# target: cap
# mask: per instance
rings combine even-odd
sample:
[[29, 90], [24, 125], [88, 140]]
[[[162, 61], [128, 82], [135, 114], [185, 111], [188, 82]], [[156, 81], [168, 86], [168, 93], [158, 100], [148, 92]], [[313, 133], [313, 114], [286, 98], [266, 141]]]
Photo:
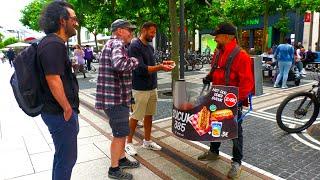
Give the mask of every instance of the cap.
[[214, 36], [220, 34], [236, 35], [236, 27], [230, 23], [223, 23], [219, 24], [217, 28], [216, 28], [212, 34]]
[[118, 28], [123, 28], [136, 29], [136, 26], [131, 24], [129, 21], [122, 19], [118, 19], [114, 21], [111, 25], [111, 31], [113, 32]]

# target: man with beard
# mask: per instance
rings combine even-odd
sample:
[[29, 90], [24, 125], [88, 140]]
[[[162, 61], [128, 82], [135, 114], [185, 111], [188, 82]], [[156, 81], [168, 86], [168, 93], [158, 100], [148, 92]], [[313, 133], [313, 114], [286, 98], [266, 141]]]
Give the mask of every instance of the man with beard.
[[129, 56], [136, 57], [139, 61], [139, 66], [133, 72], [133, 80], [132, 78], [133, 88], [132, 93], [133, 95], [134, 103], [132, 106], [133, 112], [130, 118], [129, 124], [130, 128], [130, 133], [127, 139], [127, 144], [125, 148], [126, 152], [130, 155], [136, 155], [137, 152], [133, 146], [132, 140], [135, 130], [137, 126], [137, 122], [144, 120], [144, 138], [142, 147], [147, 149], [156, 150], [161, 150], [160, 146], [151, 140], [152, 116], [156, 113], [157, 105], [157, 71], [163, 70], [164, 71], [171, 71], [173, 68], [173, 61], [165, 61], [161, 64], [157, 65], [155, 63], [154, 52], [154, 48], [149, 44], [155, 36], [156, 34], [157, 25], [152, 22], [147, 22], [142, 25], [140, 32], [140, 37], [136, 39], [130, 44], [129, 49]]
[[122, 19], [119, 19], [114, 21], [111, 25], [112, 36], [107, 42], [102, 50], [102, 51], [99, 61], [99, 71], [97, 83], [96, 103], [95, 108], [104, 110], [109, 119], [109, 123], [112, 130], [113, 137], [110, 148], [111, 158], [111, 166], [108, 172], [108, 177], [118, 179], [132, 179], [133, 175], [122, 170], [125, 168], [136, 168], [140, 166], [140, 163], [136, 161], [131, 161], [125, 157], [125, 145], [126, 137], [129, 133], [129, 107], [131, 102], [132, 78], [132, 70], [138, 67], [138, 60], [133, 57], [129, 57], [127, 53], [127, 46], [133, 38], [133, 32], [136, 27], [126, 20]]
[[43, 94], [43, 105], [41, 116], [47, 127], [52, 137], [55, 149], [52, 172], [52, 180], [70, 180], [72, 171], [77, 159], [77, 137], [79, 130], [78, 116], [79, 110], [79, 98], [78, 93], [79, 89], [77, 79], [73, 74], [71, 68], [71, 62], [68, 57], [67, 52], [67, 48], [65, 45], [69, 38], [76, 35], [76, 29], [78, 26], [78, 22], [72, 5], [62, 1], [54, 1], [47, 5], [42, 12], [39, 23], [41, 28], [45, 33], [46, 35], [38, 46], [38, 58], [40, 70], [40, 78]]
[[[240, 175], [241, 165], [241, 161], [243, 157], [243, 144], [242, 125], [241, 127], [242, 119], [242, 106], [248, 106], [248, 97], [253, 90], [254, 86], [252, 64], [251, 60], [248, 54], [237, 45], [237, 41], [235, 37], [236, 33], [236, 27], [229, 23], [221, 23], [218, 27], [213, 33], [212, 35], [215, 36], [215, 40], [217, 43], [217, 48], [213, 57], [212, 65], [212, 69], [208, 75], [203, 79], [203, 83], [208, 84], [212, 81], [212, 85], [227, 85], [226, 79], [229, 78], [228, 86], [234, 86], [239, 88], [239, 93], [238, 100], [239, 98], [238, 108], [238, 138], [232, 140], [233, 142], [233, 150], [232, 152], [233, 156], [231, 166], [231, 168], [228, 173], [228, 178], [235, 178]], [[210, 142], [210, 150], [199, 156], [198, 159], [202, 161], [209, 160], [217, 160], [219, 157], [219, 148], [221, 144], [220, 142]], [[231, 64], [229, 77], [225, 77], [226, 65], [230, 55], [235, 49], [239, 50], [234, 57], [233, 63]]]

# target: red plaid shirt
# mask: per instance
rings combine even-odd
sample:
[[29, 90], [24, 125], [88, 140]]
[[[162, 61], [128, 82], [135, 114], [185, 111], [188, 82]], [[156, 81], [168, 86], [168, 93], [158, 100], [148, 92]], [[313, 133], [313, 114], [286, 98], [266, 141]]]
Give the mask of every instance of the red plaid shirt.
[[132, 70], [138, 66], [138, 61], [136, 58], [128, 56], [127, 49], [123, 41], [116, 37], [112, 37], [106, 44], [103, 49], [99, 61], [99, 70], [97, 84], [96, 98], [96, 102], [95, 107], [98, 109], [107, 109], [112, 106], [121, 104], [129, 106], [130, 105], [132, 86]]

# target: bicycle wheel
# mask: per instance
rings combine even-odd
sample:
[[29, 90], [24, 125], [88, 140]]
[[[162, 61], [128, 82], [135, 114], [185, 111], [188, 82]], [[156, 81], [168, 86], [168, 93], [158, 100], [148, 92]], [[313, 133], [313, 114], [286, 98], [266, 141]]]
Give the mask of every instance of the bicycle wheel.
[[195, 70], [201, 70], [203, 67], [203, 61], [200, 59], [198, 58], [194, 61], [196, 61], [195, 64]]
[[310, 127], [317, 117], [319, 112], [319, 104], [316, 97], [313, 93], [309, 92], [298, 92], [289, 96], [282, 102], [281, 103], [277, 111], [276, 116], [277, 123], [280, 128], [285, 131], [289, 133], [297, 133], [302, 131]]

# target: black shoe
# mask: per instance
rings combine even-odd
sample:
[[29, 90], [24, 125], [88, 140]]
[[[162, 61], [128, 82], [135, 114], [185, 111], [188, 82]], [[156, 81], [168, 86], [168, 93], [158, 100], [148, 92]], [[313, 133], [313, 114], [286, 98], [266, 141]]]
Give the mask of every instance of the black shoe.
[[120, 169], [116, 171], [110, 171], [109, 169], [108, 173], [108, 177], [114, 179], [128, 180], [132, 180], [133, 179], [133, 175], [129, 173], [125, 172], [121, 169]]
[[141, 164], [137, 161], [131, 161], [126, 158], [125, 161], [123, 161], [119, 160], [119, 166], [121, 169], [130, 168], [138, 168], [140, 165]]

